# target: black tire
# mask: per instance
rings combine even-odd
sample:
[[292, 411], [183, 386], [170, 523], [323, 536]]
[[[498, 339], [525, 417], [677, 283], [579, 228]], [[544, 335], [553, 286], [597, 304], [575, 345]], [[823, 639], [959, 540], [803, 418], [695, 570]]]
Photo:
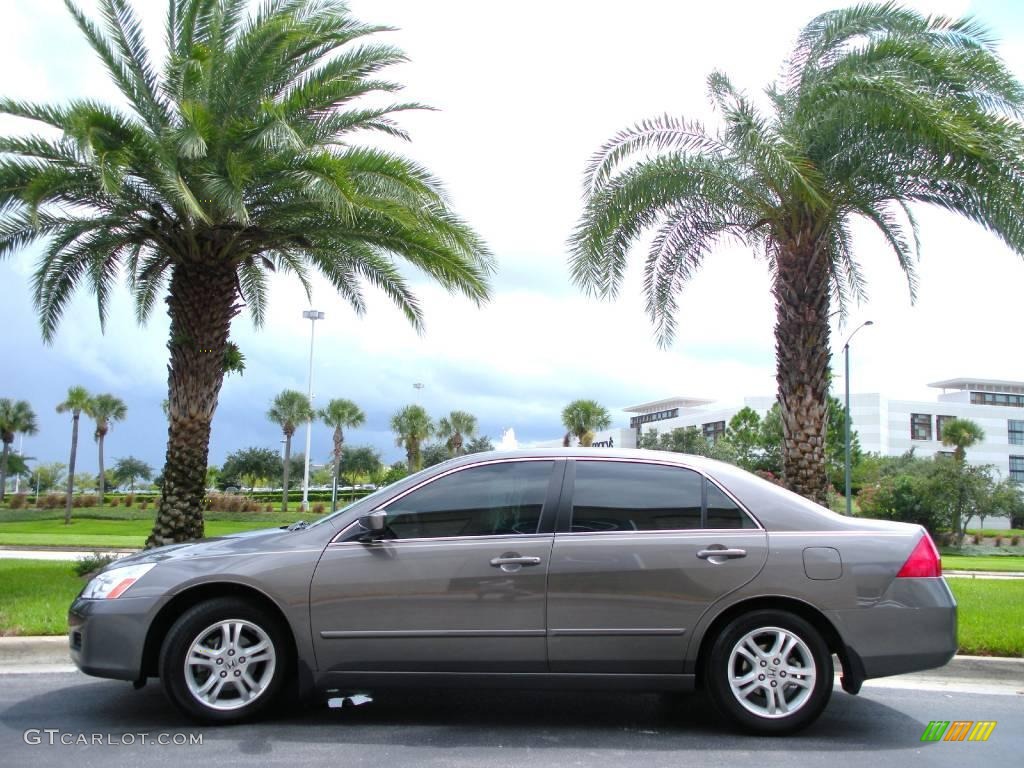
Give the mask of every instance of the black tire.
[[[197, 604], [184, 612], [172, 626], [163, 643], [159, 661], [159, 674], [165, 691], [175, 706], [192, 719], [209, 724], [228, 724], [249, 720], [265, 713], [281, 699], [293, 665], [292, 647], [284, 628], [278, 618], [262, 607], [240, 598], [225, 597], [211, 599]], [[191, 646], [209, 627], [226, 620], [238, 620], [261, 630], [268, 639], [273, 653], [273, 669], [268, 669], [267, 662], [260, 662], [250, 668], [257, 676], [266, 671], [266, 683], [248, 703], [226, 701], [230, 709], [219, 709], [206, 703], [193, 694], [186, 678], [185, 660]], [[233, 674], [223, 663], [216, 673], [225, 677], [229, 683]], [[234, 658], [225, 662], [236, 661], [244, 656], [232, 654]], [[234, 696], [240, 697], [240, 690], [236, 688]]]
[[[831, 655], [820, 633], [808, 621], [787, 612], [775, 610], [758, 610], [738, 617], [726, 625], [715, 639], [704, 664], [703, 677], [706, 691], [719, 713], [745, 730], [765, 735], [783, 735], [805, 728], [817, 719], [829, 701], [834, 683], [834, 672]], [[756, 666], [738, 656], [734, 663], [735, 668], [731, 670], [730, 661], [734, 649], [750, 632], [763, 631], [752, 638], [757, 647], [768, 646], [772, 638], [780, 636], [776, 629], [785, 631], [802, 643], [785, 659], [759, 658]], [[808, 655], [814, 660], [814, 685], [804, 686], [795, 684], [794, 679], [803, 679], [805, 675], [789, 673], [788, 680], [784, 670], [799, 666]], [[754, 687], [748, 696], [742, 697], [732, 689], [729, 677], [733, 675], [751, 674], [758, 679], [748, 684]], [[789, 702], [792, 712], [770, 714], [769, 698], [774, 696], [777, 703], [780, 696]], [[769, 689], [762, 682], [774, 685]], [[764, 661], [764, 674], [760, 670]]]

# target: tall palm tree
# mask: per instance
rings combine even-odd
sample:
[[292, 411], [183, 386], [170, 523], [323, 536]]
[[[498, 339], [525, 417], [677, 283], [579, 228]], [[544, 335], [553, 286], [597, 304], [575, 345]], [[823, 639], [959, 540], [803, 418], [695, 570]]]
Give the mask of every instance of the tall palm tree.
[[[592, 443], [595, 431], [608, 428], [612, 422], [608, 411], [594, 400], [580, 399], [571, 402], [562, 411], [562, 423], [568, 431], [567, 438], [569, 434], [574, 435], [582, 446], [588, 446]], [[563, 442], [568, 444], [568, 439]]]
[[291, 457], [291, 440], [296, 430], [297, 426], [311, 420], [315, 415], [309, 399], [305, 394], [294, 390], [284, 390], [275, 397], [270, 408], [267, 413], [267, 418], [280, 426], [285, 438], [285, 452], [283, 466], [282, 512], [287, 512], [288, 507], [289, 481]]
[[95, 423], [94, 437], [98, 447], [98, 482], [99, 506], [103, 507], [103, 497], [105, 490], [104, 457], [104, 441], [114, 422], [123, 420], [127, 413], [126, 405], [122, 400], [111, 394], [99, 394], [92, 397], [86, 411]]
[[0, 398], [0, 440], [3, 444], [2, 457], [0, 457], [0, 502], [5, 496], [10, 450], [11, 446], [17, 434], [30, 435], [35, 434], [38, 430], [36, 416], [29, 403], [23, 400], [16, 401], [6, 398]]
[[946, 446], [954, 448], [954, 460], [956, 467], [957, 498], [954, 507], [953, 531], [960, 547], [965, 533], [963, 517], [967, 504], [966, 451], [970, 447], [984, 440], [985, 436], [984, 430], [974, 421], [963, 418], [955, 418], [945, 422], [942, 426], [941, 442]]
[[358, 427], [364, 424], [366, 419], [364, 412], [353, 401], [342, 398], [330, 400], [325, 407], [320, 410], [318, 415], [327, 425], [333, 428], [333, 466], [332, 479], [336, 483], [342, 458], [344, 439], [344, 429]]
[[65, 507], [65, 525], [70, 524], [76, 460], [78, 435], [80, 416], [83, 411], [87, 412], [91, 404], [91, 396], [85, 388], [80, 386], [69, 387], [67, 398], [55, 408], [58, 413], [70, 412], [72, 416], [72, 431], [70, 455], [67, 473], [67, 481]]
[[43, 336], [49, 342], [73, 291], [83, 285], [96, 294], [102, 324], [115, 280], [123, 273], [135, 300], [138, 321], [145, 321], [163, 298], [170, 318], [168, 387], [169, 429], [160, 508], [148, 546], [202, 537], [202, 503], [211, 424], [224, 376], [223, 364], [233, 318], [246, 306], [257, 326], [264, 320], [269, 276], [275, 272], [295, 275], [309, 293], [313, 272], [321, 273], [357, 312], [365, 311], [364, 285], [382, 289], [419, 331], [423, 311], [399, 265], [405, 261], [444, 287], [480, 303], [488, 299], [493, 261], [484, 243], [449, 207], [441, 184], [422, 166], [384, 149], [359, 147], [350, 134], [364, 130], [406, 139], [394, 117], [419, 105], [383, 101], [400, 86], [381, 78], [381, 70], [406, 60], [398, 49], [364, 39], [387, 28], [358, 23], [340, 0], [274, 0], [249, 13], [250, 0], [167, 0], [166, 59], [161, 65], [150, 57], [138, 17], [127, 0], [98, 0], [104, 21], [97, 25], [69, 2], [70, 12], [126, 101], [126, 109], [116, 109], [85, 98], [54, 106], [0, 98], [0, 113], [24, 118], [61, 132], [0, 138], [0, 258], [42, 239], [45, 244], [33, 283]]
[[802, 30], [780, 80], [768, 89], [769, 110], [762, 110], [719, 71], [708, 77], [708, 88], [724, 124], [715, 132], [694, 121], [667, 116], [647, 120], [618, 133], [595, 154], [586, 172], [586, 209], [572, 238], [571, 272], [574, 282], [593, 294], [612, 298], [620, 290], [631, 245], [648, 230], [655, 230], [643, 269], [646, 306], [660, 343], [669, 344], [676, 329], [677, 296], [718, 244], [730, 240], [745, 244], [766, 260], [778, 315], [775, 328], [777, 380], [784, 434], [784, 477], [790, 489], [824, 502], [827, 488], [825, 441], [831, 307], [863, 298], [864, 281], [853, 248], [851, 226], [862, 218], [878, 228], [907, 276], [913, 299], [918, 241], [911, 205], [925, 202], [962, 215], [994, 231], [1017, 253], [1024, 252], [1024, 134], [1019, 119], [1024, 110], [1024, 89], [998, 57], [990, 34], [975, 21], [922, 15], [890, 3], [860, 5], [819, 15]]
[[464, 440], [467, 438], [471, 439], [476, 436], [477, 420], [475, 416], [467, 412], [455, 410], [438, 421], [437, 436], [446, 442], [450, 457], [464, 454]]
[[413, 404], [406, 406], [394, 414], [391, 419], [391, 429], [396, 435], [396, 445], [405, 449], [407, 457], [407, 467], [410, 472], [418, 471], [422, 466], [421, 444], [435, 433], [435, 426], [425, 409], [418, 405]]

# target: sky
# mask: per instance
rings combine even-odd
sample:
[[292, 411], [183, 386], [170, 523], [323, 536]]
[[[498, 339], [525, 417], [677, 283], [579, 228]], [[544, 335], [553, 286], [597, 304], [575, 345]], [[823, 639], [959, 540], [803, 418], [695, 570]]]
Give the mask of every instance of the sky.
[[[680, 298], [678, 339], [667, 349], [658, 348], [642, 305], [639, 248], [619, 298], [612, 302], [588, 299], [569, 282], [566, 241], [581, 211], [581, 176], [589, 156], [616, 131], [643, 118], [666, 113], [715, 122], [704, 91], [707, 74], [718, 68], [753, 94], [773, 80], [801, 25], [836, 1], [670, 3], [656, 0], [483, 3], [473, 0], [350, 0], [356, 18], [399, 28], [380, 38], [403, 49], [411, 60], [388, 73], [406, 86], [403, 97], [431, 105], [436, 111], [406, 114], [402, 122], [414, 139], [400, 150], [442, 178], [456, 209], [487, 241], [498, 261], [492, 301], [481, 310], [409, 273], [425, 308], [426, 331], [418, 336], [384, 297], [371, 295], [367, 315], [358, 318], [322, 281], [315, 285], [311, 305], [327, 315], [316, 327], [313, 391], [318, 405], [338, 396], [355, 400], [367, 414], [366, 426], [347, 433], [347, 443], [374, 446], [388, 462], [402, 458], [387, 424], [393, 411], [417, 401], [436, 418], [454, 409], [470, 411], [494, 442], [511, 426], [521, 443], [559, 437], [561, 408], [573, 398], [594, 398], [608, 408], [617, 427], [629, 423], [624, 406], [676, 395], [708, 397], [728, 403], [775, 392], [773, 310], [767, 271], [750, 251], [718, 248]], [[922, 233], [919, 299], [913, 304], [895, 259], [869, 227], [857, 226], [855, 246], [868, 278], [869, 296], [832, 335], [834, 369], [841, 374], [843, 341], [864, 319], [875, 321], [851, 344], [852, 391], [931, 399], [928, 382], [963, 376], [1024, 380], [1020, 338], [1023, 261], [981, 228], [942, 212], [918, 210]], [[144, 328], [137, 326], [127, 291], [116, 292], [105, 333], [100, 333], [94, 298], [82, 290], [68, 308], [53, 345], [42, 343], [29, 285], [39, 250], [32, 247], [0, 264], [0, 396], [29, 400], [39, 417], [40, 432], [24, 441], [24, 453], [41, 461], [67, 461], [70, 422], [54, 410], [72, 384], [118, 395], [128, 404], [128, 417], [107, 436], [107, 461], [131, 454], [162, 467], [167, 431], [159, 403], [166, 397], [167, 319], [158, 311]], [[274, 278], [265, 328], [256, 330], [245, 315], [236, 319], [232, 334], [248, 360], [245, 374], [226, 379], [213, 425], [210, 461], [219, 465], [232, 450], [250, 446], [279, 447], [281, 432], [264, 417], [271, 400], [283, 388], [306, 389], [310, 324], [300, 316], [310, 305], [298, 282]], [[48, 102], [84, 97], [121, 102], [59, 0], [4, 0], [0, 5], [0, 95]], [[1024, 6], [1014, 0], [908, 2], [920, 10], [978, 17], [1001, 38], [1000, 51], [1016, 75], [1024, 80]], [[164, 1], [136, 0], [153, 49], [161, 47]], [[313, 429], [313, 461], [325, 461], [331, 450], [330, 431], [318, 424]], [[97, 470], [87, 424], [77, 465], [83, 472]], [[24, 131], [25, 123], [0, 117], [0, 131]], [[94, 0], [83, 0], [81, 6], [94, 15]]]

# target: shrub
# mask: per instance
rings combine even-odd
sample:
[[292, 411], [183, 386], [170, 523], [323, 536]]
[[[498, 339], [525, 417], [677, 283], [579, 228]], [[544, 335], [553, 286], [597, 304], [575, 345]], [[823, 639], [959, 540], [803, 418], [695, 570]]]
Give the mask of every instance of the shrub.
[[149, 501], [148, 499], [142, 499], [139, 504], [139, 509], [143, 511], [145, 511], [148, 509]]
[[131, 507], [134, 502], [134, 494], [130, 493], [124, 496], [124, 503], [125, 507]]
[[17, 494], [13, 494], [10, 498], [9, 509], [16, 510], [24, 508], [26, 504], [26, 494], [19, 493]]
[[1012, 546], [1019, 546], [1020, 542], [1020, 536], [1018, 535], [1013, 535], [1011, 538], [1010, 542]]
[[325, 504], [319, 502], [312, 505], [312, 512], [316, 515], [323, 515], [326, 509]]
[[274, 510], [274, 505], [269, 503], [265, 505], [264, 510], [265, 513], [272, 513]]
[[982, 543], [982, 536], [979, 534], [974, 534], [972, 538], [973, 544], [978, 545]]
[[994, 541], [994, 545], [997, 547], [1001, 547], [1003, 543], [1003, 538], [1001, 535], [997, 535]]
[[[112, 507], [118, 507], [120, 504], [121, 499], [122, 498], [115, 496], [111, 498], [110, 503]], [[128, 506], [127, 503], [126, 506]]]
[[40, 499], [37, 505], [39, 509], [53, 509], [63, 507], [65, 498], [63, 494], [53, 493], [48, 493]]
[[87, 577], [92, 575], [117, 559], [117, 558], [110, 555], [89, 555], [77, 561], [73, 564], [73, 568], [76, 574], [81, 577]]

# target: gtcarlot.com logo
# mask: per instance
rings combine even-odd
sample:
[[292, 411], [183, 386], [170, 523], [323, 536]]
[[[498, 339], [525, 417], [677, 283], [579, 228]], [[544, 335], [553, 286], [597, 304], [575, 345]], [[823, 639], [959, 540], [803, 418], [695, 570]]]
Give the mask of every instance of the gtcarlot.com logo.
[[88, 745], [123, 746], [146, 745], [169, 746], [189, 746], [202, 745], [204, 736], [200, 733], [150, 733], [146, 732], [130, 733], [109, 733], [96, 732], [92, 733], [65, 731], [53, 728], [27, 729], [23, 734], [24, 743], [31, 745], [46, 745], [83, 746]]
[[931, 721], [925, 729], [921, 737], [921, 741], [988, 741], [998, 721]]

